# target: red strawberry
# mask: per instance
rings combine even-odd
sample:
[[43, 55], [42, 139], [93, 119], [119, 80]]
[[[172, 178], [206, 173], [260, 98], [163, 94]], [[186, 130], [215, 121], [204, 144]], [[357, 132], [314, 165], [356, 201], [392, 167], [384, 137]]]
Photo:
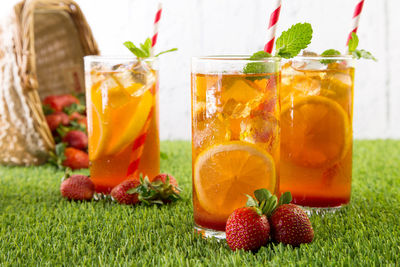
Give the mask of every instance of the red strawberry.
[[154, 182], [160, 181], [165, 184], [166, 184], [168, 179], [169, 179], [169, 184], [172, 185], [172, 188], [178, 195], [180, 192], [177, 180], [171, 175], [169, 174], [164, 173], [160, 173], [151, 180], [152, 184]]
[[62, 141], [66, 143], [71, 147], [82, 150], [84, 150], [87, 148], [88, 144], [88, 139], [87, 135], [83, 132], [78, 130], [72, 130], [68, 132], [67, 132], [63, 138]]
[[69, 94], [65, 94], [63, 95], [52, 95], [47, 97], [43, 100], [43, 104], [49, 106], [56, 111], [63, 111], [63, 108], [69, 106], [74, 103], [77, 104], [79, 104], [80, 103], [78, 99], [76, 97]]
[[310, 221], [306, 213], [299, 206], [292, 204], [282, 204], [275, 210], [270, 218], [271, 232], [273, 240], [294, 246], [298, 246], [303, 243], [311, 243], [314, 237], [314, 232]]
[[55, 112], [55, 113], [48, 115], [46, 115], [46, 120], [49, 127], [51, 131], [55, 131], [59, 125], [66, 125], [69, 123], [69, 119], [68, 115], [62, 112]]
[[226, 240], [229, 246], [233, 250], [241, 249], [248, 250], [256, 250], [268, 242], [269, 238], [270, 228], [267, 217], [265, 215], [261, 215], [258, 209], [254, 207], [244, 207], [235, 210], [229, 217], [227, 221], [226, 228]]
[[111, 195], [117, 202], [121, 204], [132, 205], [136, 204], [140, 202], [138, 197], [139, 197], [138, 193], [128, 194], [127, 192], [128, 190], [136, 188], [141, 184], [139, 179], [129, 179], [131, 180], [126, 180], [118, 185], [112, 189], [111, 194]]
[[74, 113], [73, 111], [73, 113], [69, 115], [69, 119], [71, 120], [75, 120], [78, 121], [82, 119], [83, 118], [84, 118], [86, 117], [80, 114], [80, 113], [75, 111]]
[[88, 168], [89, 164], [89, 161], [88, 154], [81, 150], [71, 147], [67, 147], [64, 152], [65, 159], [63, 160], [62, 164], [63, 166], [68, 167], [74, 170], [75, 169]]
[[60, 190], [63, 197], [74, 200], [91, 200], [95, 191], [95, 187], [93, 183], [87, 176], [81, 175], [72, 175], [61, 183]]

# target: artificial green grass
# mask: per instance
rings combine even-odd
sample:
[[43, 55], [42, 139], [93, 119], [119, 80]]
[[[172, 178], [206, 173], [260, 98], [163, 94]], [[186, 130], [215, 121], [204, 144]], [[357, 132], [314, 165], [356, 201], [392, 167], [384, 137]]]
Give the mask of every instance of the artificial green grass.
[[71, 265], [100, 266], [213, 266], [328, 265], [363, 266], [400, 265], [400, 141], [386, 140], [356, 141], [354, 148], [353, 188], [351, 204], [336, 213], [323, 216], [312, 215], [311, 219], [315, 232], [315, 239], [312, 243], [295, 248], [279, 244], [271, 244], [262, 248], [256, 253], [240, 251], [232, 252], [225, 243], [212, 240], [205, 240], [193, 233], [191, 193], [191, 155], [189, 142], [162, 142], [162, 150], [168, 155], [168, 159], [162, 159], [162, 171], [175, 175], [183, 189], [183, 200], [173, 204], [160, 207], [124, 206], [109, 201], [71, 202], [62, 198], [59, 192], [60, 179], [63, 173], [50, 166], [32, 167], [0, 167], [0, 265], [44, 266]]

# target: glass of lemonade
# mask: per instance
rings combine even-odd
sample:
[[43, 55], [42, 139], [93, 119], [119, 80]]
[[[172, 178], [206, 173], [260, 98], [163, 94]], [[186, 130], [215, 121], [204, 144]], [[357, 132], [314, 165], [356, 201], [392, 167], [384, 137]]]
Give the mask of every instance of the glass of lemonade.
[[281, 105], [281, 177], [280, 192], [291, 191], [294, 204], [316, 208], [339, 207], [350, 202], [352, 169], [352, 128], [354, 73], [353, 60], [351, 56], [324, 57], [316, 56], [300, 56], [291, 60], [282, 66]]
[[129, 57], [120, 57], [86, 56], [85, 61], [85, 71], [88, 126], [90, 170], [91, 178], [95, 185], [96, 192], [107, 194], [117, 185], [129, 177], [141, 175], [152, 177], [159, 173], [160, 161], [158, 107], [158, 85], [157, 60], [153, 58], [142, 60]]
[[[274, 193], [278, 191], [279, 183], [280, 138], [279, 117], [280, 112], [279, 93], [280, 80], [279, 65], [279, 59], [273, 57], [260, 60], [250, 60], [248, 56], [212, 56], [193, 58], [192, 63], [191, 85], [192, 89], [192, 157], [193, 201], [195, 228], [205, 236], [214, 236], [218, 238], [224, 238], [225, 227], [228, 216], [236, 209], [245, 205], [247, 200], [246, 194], [253, 195], [253, 191], [260, 188], [265, 188]], [[245, 69], [249, 66], [256, 70], [257, 74]]]

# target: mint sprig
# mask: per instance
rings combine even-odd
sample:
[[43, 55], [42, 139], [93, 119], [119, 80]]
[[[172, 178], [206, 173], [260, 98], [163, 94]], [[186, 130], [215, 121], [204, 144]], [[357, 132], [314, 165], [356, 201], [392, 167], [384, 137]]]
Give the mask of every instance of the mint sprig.
[[377, 61], [377, 59], [369, 52], [363, 49], [357, 49], [359, 43], [359, 39], [356, 33], [353, 32], [351, 35], [351, 38], [348, 43], [348, 50], [351, 55], [353, 55], [354, 58], [359, 59], [363, 58], [366, 59], [371, 59], [375, 61]]
[[[339, 56], [341, 54], [340, 51], [333, 49], [327, 49], [329, 50], [325, 50], [321, 55], [322, 56], [328, 57], [333, 56]], [[328, 64], [336, 62], [336, 60], [330, 59], [327, 59], [319, 61], [323, 64]]]
[[[129, 41], [123, 42], [124, 46], [128, 48], [138, 59], [143, 59], [151, 57], [151, 53], [152, 41], [150, 38], [147, 38], [144, 43], [140, 43], [139, 47], [134, 44], [133, 42]], [[162, 54], [175, 51], [179, 49], [176, 48], [173, 48], [168, 50], [158, 53], [153, 57], [157, 57]]]
[[284, 58], [291, 58], [297, 56], [301, 50], [306, 48], [310, 44], [312, 37], [313, 31], [310, 23], [297, 23], [290, 28], [286, 31], [282, 32], [281, 36], [276, 40], [276, 56]]
[[[276, 52], [274, 56], [284, 58], [291, 58], [297, 56], [301, 50], [306, 48], [310, 44], [312, 37], [313, 31], [310, 23], [297, 23], [290, 28], [286, 31], [282, 32], [281, 37], [280, 35], [276, 41]], [[243, 73], [265, 73], [274, 71], [269, 66], [269, 65], [262, 62], [253, 62], [248, 64], [243, 68]], [[252, 55], [249, 59], [252, 60], [259, 60], [270, 57], [272, 55], [264, 51], [258, 51]]]

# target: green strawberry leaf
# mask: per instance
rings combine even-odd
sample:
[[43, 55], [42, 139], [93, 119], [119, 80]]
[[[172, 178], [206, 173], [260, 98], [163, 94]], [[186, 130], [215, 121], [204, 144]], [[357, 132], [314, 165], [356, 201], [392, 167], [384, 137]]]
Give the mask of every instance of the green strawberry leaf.
[[246, 195], [248, 199], [247, 200], [246, 206], [249, 207], [257, 207], [259, 206], [256, 200], [251, 196], [247, 194]]
[[310, 44], [312, 37], [313, 31], [310, 23], [297, 23], [290, 28], [286, 31], [282, 32], [281, 36], [276, 40], [276, 56], [287, 58], [291, 58], [297, 56], [301, 50], [306, 48]]
[[277, 198], [274, 194], [273, 196], [271, 196], [267, 202], [264, 210], [263, 213], [264, 214], [268, 217], [272, 214], [276, 207], [278, 202]]
[[42, 108], [44, 115], [49, 115], [53, 113], [54, 113], [54, 109], [49, 105], [43, 105]]
[[84, 114], [86, 110], [86, 106], [82, 104], [78, 104], [74, 103], [68, 106], [63, 108], [63, 110], [67, 115], [71, 115], [72, 113], [77, 112], [80, 114]]
[[254, 191], [254, 194], [259, 203], [264, 202], [262, 201], [267, 201], [272, 195], [267, 189], [259, 189]]
[[286, 192], [282, 194], [279, 200], [278, 206], [285, 204], [289, 204], [292, 200], [292, 197], [290, 192]]

